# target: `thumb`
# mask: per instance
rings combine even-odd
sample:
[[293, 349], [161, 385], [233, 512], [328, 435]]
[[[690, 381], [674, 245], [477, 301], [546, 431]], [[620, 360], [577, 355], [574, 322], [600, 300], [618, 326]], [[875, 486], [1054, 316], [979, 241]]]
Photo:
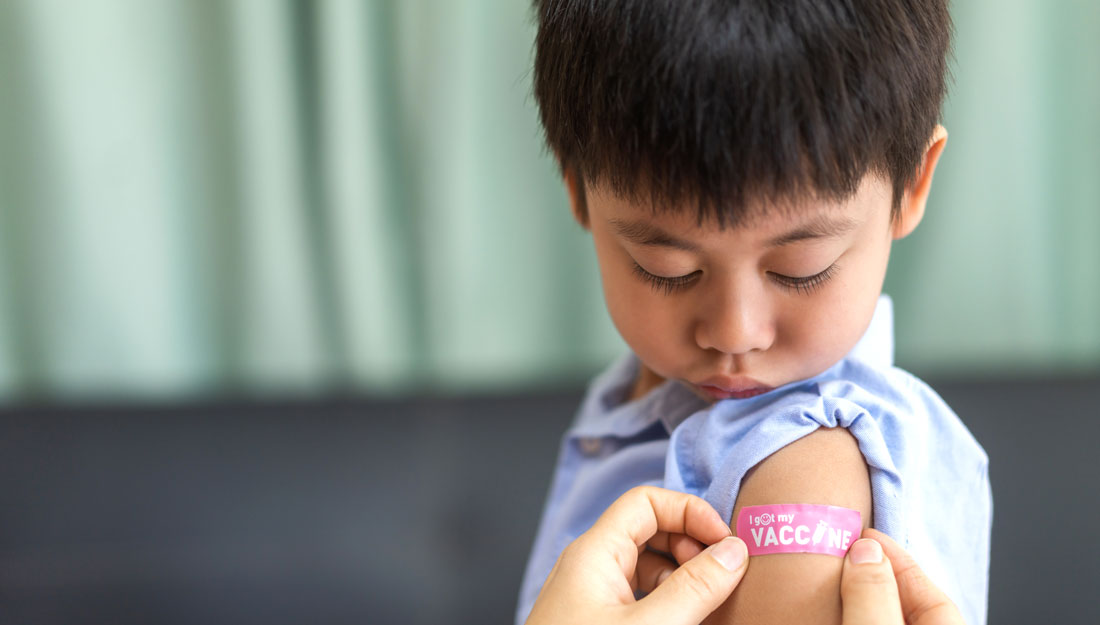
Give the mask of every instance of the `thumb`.
[[661, 623], [668, 625], [697, 625], [724, 602], [743, 577], [748, 565], [747, 548], [741, 539], [730, 536], [711, 546], [678, 568], [646, 597], [635, 604], [632, 622]]
[[841, 594], [843, 609], [843, 625], [904, 625], [897, 586], [889, 559], [884, 556], [882, 546], [873, 539], [860, 539], [853, 544], [844, 560], [841, 584]]

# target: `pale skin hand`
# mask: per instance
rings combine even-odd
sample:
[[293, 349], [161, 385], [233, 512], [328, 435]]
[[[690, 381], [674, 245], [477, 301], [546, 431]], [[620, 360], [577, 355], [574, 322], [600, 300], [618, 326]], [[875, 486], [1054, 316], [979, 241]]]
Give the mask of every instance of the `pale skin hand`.
[[[593, 525], [564, 550], [549, 575], [528, 619], [526, 625], [611, 624], [696, 625], [727, 598], [746, 571], [748, 558], [744, 542], [732, 536], [727, 525], [710, 505], [698, 497], [653, 487], [640, 487], [630, 490], [613, 503]], [[674, 553], [684, 564], [678, 567], [666, 558], [645, 548]], [[650, 591], [648, 597], [635, 601], [634, 590]]]
[[888, 536], [874, 529], [864, 529], [862, 539], [854, 543], [845, 560], [841, 584], [844, 625], [966, 625], [961, 614], [951, 600], [931, 582], [908, 553]]
[[[709, 504], [696, 497], [653, 487], [638, 487], [621, 496], [597, 521], [594, 526], [565, 549], [546, 581], [526, 625], [566, 625], [576, 623], [695, 625], [721, 604], [739, 583], [748, 565], [743, 542], [729, 535], [729, 529]], [[965, 625], [956, 607], [924, 574], [909, 555], [889, 537], [873, 529], [866, 529], [844, 559], [841, 586], [844, 625]], [[678, 567], [667, 559], [645, 548], [674, 553], [683, 564]], [[651, 591], [643, 600], [635, 601], [634, 590]]]

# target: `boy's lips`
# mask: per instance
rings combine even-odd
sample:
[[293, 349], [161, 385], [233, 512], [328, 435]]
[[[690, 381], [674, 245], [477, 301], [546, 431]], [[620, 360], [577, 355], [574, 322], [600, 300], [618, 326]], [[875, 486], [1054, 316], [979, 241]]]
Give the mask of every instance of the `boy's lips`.
[[744, 399], [771, 391], [773, 388], [751, 378], [743, 376], [714, 376], [696, 385], [702, 392], [716, 399]]

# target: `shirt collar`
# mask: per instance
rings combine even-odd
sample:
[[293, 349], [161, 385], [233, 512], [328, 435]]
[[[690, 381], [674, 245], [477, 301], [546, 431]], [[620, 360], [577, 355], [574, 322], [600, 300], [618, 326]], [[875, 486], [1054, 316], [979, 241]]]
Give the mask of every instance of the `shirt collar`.
[[894, 365], [894, 328], [892, 299], [887, 294], [880, 294], [872, 319], [865, 333], [849, 353], [846, 358], [862, 361], [873, 366], [890, 367]]
[[570, 436], [583, 437], [615, 436], [623, 438], [636, 435], [658, 421], [662, 422], [669, 433], [681, 422], [695, 412], [708, 406], [707, 402], [698, 397], [682, 384], [673, 380], [664, 381], [641, 398], [625, 401], [637, 377], [641, 361], [629, 350], [621, 356], [607, 369], [593, 380], [570, 432]]

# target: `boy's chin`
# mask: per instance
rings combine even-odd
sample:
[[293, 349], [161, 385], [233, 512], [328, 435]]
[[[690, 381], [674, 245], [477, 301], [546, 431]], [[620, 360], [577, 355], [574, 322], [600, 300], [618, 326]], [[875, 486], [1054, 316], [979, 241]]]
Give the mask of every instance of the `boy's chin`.
[[687, 388], [697, 397], [709, 404], [717, 403], [718, 399], [712, 396], [693, 384], [683, 383], [683, 385]]

